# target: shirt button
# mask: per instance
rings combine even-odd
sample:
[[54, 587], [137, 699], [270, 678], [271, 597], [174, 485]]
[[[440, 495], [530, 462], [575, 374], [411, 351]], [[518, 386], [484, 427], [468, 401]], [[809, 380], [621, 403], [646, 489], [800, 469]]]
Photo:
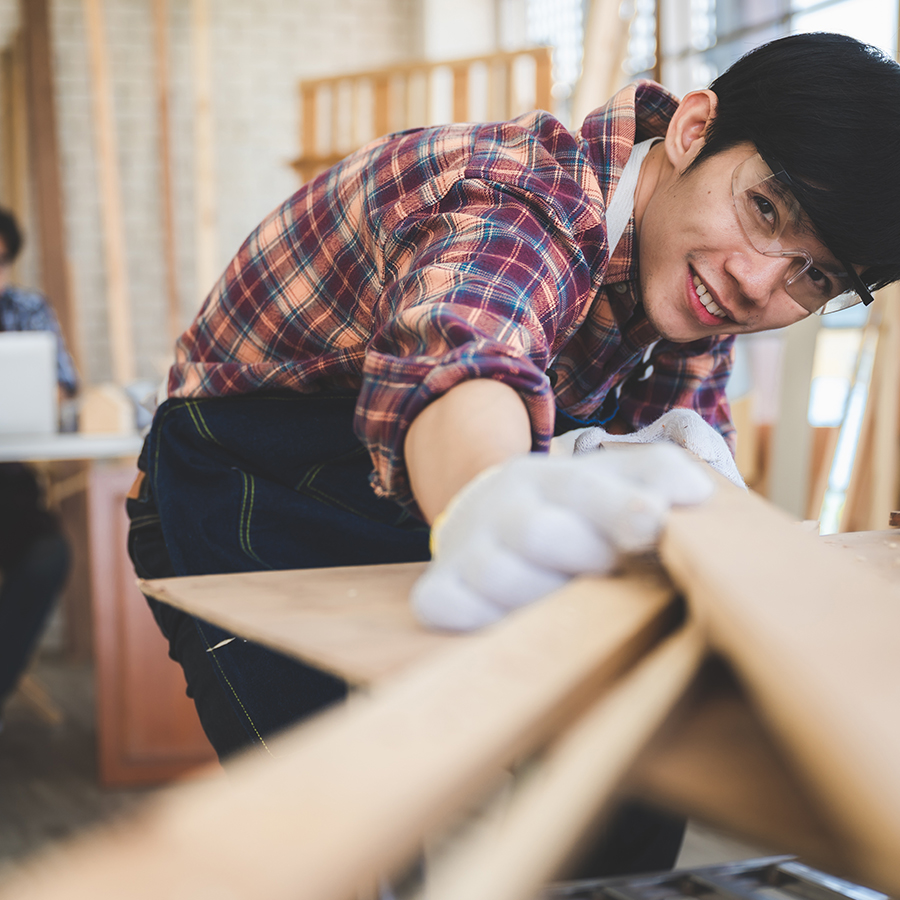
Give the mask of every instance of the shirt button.
[[628, 289], [627, 283], [617, 283], [614, 285], [614, 289], [617, 293], [622, 294], [626, 293]]

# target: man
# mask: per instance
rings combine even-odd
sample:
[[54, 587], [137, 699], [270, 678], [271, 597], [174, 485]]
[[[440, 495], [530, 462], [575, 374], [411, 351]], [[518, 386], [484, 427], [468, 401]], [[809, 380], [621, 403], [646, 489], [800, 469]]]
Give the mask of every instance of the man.
[[[425, 623], [454, 630], [479, 627], [547, 593], [577, 573], [609, 570], [620, 554], [652, 545], [670, 504], [699, 502], [712, 490], [702, 470], [667, 444], [636, 452], [547, 457], [553, 432], [599, 422], [614, 431], [641, 429], [675, 408], [690, 410], [707, 423], [682, 429], [682, 443], [699, 450], [734, 438], [725, 393], [734, 335], [784, 326], [817, 312], [870, 298], [868, 290], [900, 277], [899, 180], [893, 177], [900, 118], [886, 114], [900, 98], [900, 67], [874, 50], [840, 35], [803, 35], [772, 43], [746, 57], [705, 90], [691, 93], [680, 103], [656, 84], [631, 85], [594, 113], [574, 137], [546, 112], [504, 123], [419, 130], [378, 140], [304, 187], [251, 234], [178, 345], [166, 403], [158, 411], [141, 460], [142, 475], [131, 503], [130, 549], [140, 576], [426, 560], [431, 523], [438, 553], [415, 591], [414, 605]], [[204, 726], [221, 757], [248, 744], [264, 748], [266, 734], [344, 695], [345, 685], [158, 604], [151, 605], [183, 668]], [[670, 866], [681, 834], [661, 826], [659, 848], [645, 831], [632, 850], [613, 850], [595, 874]]]
[[[54, 516], [46, 509], [39, 484], [32, 470], [21, 463], [1, 463], [0, 468], [0, 711], [27, 664], [47, 617], [68, 573], [69, 555], [67, 543]], [[74, 366], [63, 340], [52, 308], [41, 294], [10, 284], [10, 268], [22, 247], [22, 236], [14, 215], [0, 208], [0, 331], [50, 331], [57, 336], [57, 377], [61, 394], [74, 395], [78, 384]]]

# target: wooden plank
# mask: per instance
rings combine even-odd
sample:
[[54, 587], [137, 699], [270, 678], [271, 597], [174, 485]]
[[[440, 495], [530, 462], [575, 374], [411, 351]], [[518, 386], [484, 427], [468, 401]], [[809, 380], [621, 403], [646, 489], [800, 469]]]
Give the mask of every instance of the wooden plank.
[[696, 623], [689, 623], [650, 653], [585, 712], [559, 739], [518, 788], [511, 802], [504, 810], [500, 828], [474, 837], [429, 873], [425, 894], [429, 900], [529, 900], [555, 874], [607, 804], [635, 756], [660, 725], [695, 675], [705, 652], [705, 639]]
[[898, 504], [898, 479], [900, 475], [900, 315], [898, 309], [900, 290], [896, 284], [883, 289], [882, 305], [868, 406], [872, 409], [867, 456], [859, 460], [859, 465], [869, 471], [867, 495], [864, 500], [865, 513], [854, 524], [854, 529], [879, 529], [888, 524], [890, 511]]
[[622, 788], [622, 793], [638, 796], [724, 830], [760, 846], [778, 848], [778, 852], [796, 854], [832, 873], [851, 870], [840, 842], [814, 798], [804, 791], [796, 776], [765, 730], [728, 670], [720, 663], [708, 663], [698, 685], [637, 759]]
[[674, 511], [660, 547], [663, 561], [700, 619], [707, 625], [712, 642], [727, 657], [811, 793], [819, 797], [859, 869], [888, 892], [900, 890], [900, 872], [896, 849], [900, 844], [900, 771], [895, 763], [900, 755], [900, 660], [896, 650], [896, 635], [900, 633], [900, 590], [832, 552], [760, 498], [720, 480], [715, 495], [706, 505]]
[[131, 316], [125, 243], [125, 228], [122, 204], [115, 119], [104, 23], [103, 0], [82, 0], [87, 30], [94, 119], [94, 134], [96, 143], [104, 242], [107, 311], [112, 374], [114, 381], [121, 385], [134, 381], [136, 374], [134, 343]]
[[816, 346], [821, 320], [819, 316], [810, 316], [785, 331], [785, 342], [781, 375], [778, 418], [775, 424], [768, 491], [768, 499], [800, 520], [805, 517], [809, 500], [808, 493], [812, 440], [812, 430], [808, 420], [809, 397]]
[[671, 586], [657, 574], [646, 573], [617, 578], [578, 580], [543, 603], [532, 605], [365, 696], [361, 696], [272, 742], [275, 758], [250, 755], [235, 763], [228, 779], [188, 785], [159, 797], [138, 819], [53, 856], [37, 858], [0, 888], [0, 898], [69, 900], [156, 899], [170, 895], [173, 883], [184, 896], [322, 900], [348, 898], [413, 857], [423, 838], [495, 780], [503, 768], [541, 744], [646, 651], [670, 622]]
[[425, 568], [425, 563], [399, 564], [231, 574], [163, 579], [141, 582], [141, 589], [149, 595], [239, 635], [304, 660], [361, 686], [377, 682], [440, 650], [468, 638], [428, 631], [415, 620], [407, 598], [412, 585]]
[[346, 71], [336, 75], [299, 81], [302, 88], [307, 85], [321, 86], [347, 79], [359, 79], [364, 80], [382, 77], [406, 76], [418, 72], [446, 66], [464, 65], [469, 66], [478, 63], [503, 64], [510, 60], [514, 60], [522, 56], [531, 56], [537, 60], [550, 62], [550, 50], [546, 47], [507, 51], [502, 51], [484, 55], [443, 60], [412, 60], [408, 62], [400, 62], [372, 69]]
[[[851, 414], [849, 406], [845, 413], [838, 445], [838, 454], [845, 450], [843, 445], [845, 441], [853, 448], [849, 483], [840, 486], [844, 491], [843, 505], [840, 516], [839, 531], [857, 531], [883, 526], [885, 522], [879, 522], [876, 527], [870, 523], [870, 505], [873, 483], [872, 460], [873, 439], [877, 424], [874, 419], [880, 372], [876, 364], [884, 308], [882, 295], [876, 295], [874, 304], [869, 308], [869, 316], [863, 333], [856, 364], [856, 370], [850, 393], [849, 405], [858, 398], [864, 405], [860, 422]], [[853, 429], [858, 429], [854, 436]]]
[[586, 19], [584, 50], [581, 75], [575, 88], [572, 107], [572, 118], [576, 128], [580, 126], [583, 120], [592, 110], [606, 102], [626, 80], [621, 66], [627, 52], [629, 22], [621, 18], [619, 0], [591, 0]]
[[177, 268], [170, 137], [171, 129], [169, 105], [169, 81], [168, 0], [153, 0], [156, 71], [158, 137], [158, 151], [160, 168], [161, 220], [167, 305], [167, 323], [170, 342], [174, 344], [182, 330]]
[[29, 0], [20, 4], [23, 30], [31, 170], [40, 250], [42, 287], [55, 311], [64, 337], [77, 366], [83, 368], [80, 335], [68, 275], [60, 154], [56, 121], [55, 98], [48, 0]]
[[853, 566], [875, 574], [896, 585], [900, 582], [900, 535], [897, 531], [887, 530], [841, 533], [823, 536], [820, 539], [823, 544], [839, 553]]

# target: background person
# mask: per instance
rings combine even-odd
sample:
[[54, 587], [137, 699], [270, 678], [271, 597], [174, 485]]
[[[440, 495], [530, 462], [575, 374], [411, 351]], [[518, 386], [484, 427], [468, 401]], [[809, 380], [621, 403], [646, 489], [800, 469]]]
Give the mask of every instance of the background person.
[[[55, 601], [64, 584], [69, 568], [69, 549], [55, 516], [47, 509], [42, 490], [33, 470], [23, 463], [0, 463], [0, 713], [28, 662]], [[73, 397], [79, 387], [74, 365], [63, 340], [52, 307], [40, 293], [11, 284], [10, 267], [22, 248], [22, 236], [14, 215], [0, 208], [0, 331], [50, 331], [58, 337], [57, 375], [61, 396]]]

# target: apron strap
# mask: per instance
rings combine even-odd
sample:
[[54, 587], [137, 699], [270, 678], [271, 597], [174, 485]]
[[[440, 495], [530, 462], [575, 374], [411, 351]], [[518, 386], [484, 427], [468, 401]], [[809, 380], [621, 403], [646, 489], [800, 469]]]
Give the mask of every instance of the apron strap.
[[615, 188], [612, 200], [608, 205], [606, 215], [609, 255], [612, 256], [633, 213], [635, 192], [640, 173], [641, 165], [651, 147], [662, 138], [656, 137], [634, 145], [632, 152]]

